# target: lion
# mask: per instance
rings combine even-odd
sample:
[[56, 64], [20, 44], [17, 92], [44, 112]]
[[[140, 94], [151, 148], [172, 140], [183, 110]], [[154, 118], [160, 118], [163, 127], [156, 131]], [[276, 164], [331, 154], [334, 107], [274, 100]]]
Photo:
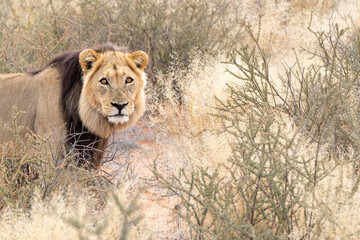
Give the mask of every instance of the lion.
[[11, 123], [13, 105], [20, 111], [26, 112], [18, 121], [18, 125], [24, 126], [26, 130], [21, 135], [32, 132], [43, 138], [52, 137], [59, 139], [66, 139], [65, 144], [66, 149], [75, 149], [83, 158], [78, 158], [78, 165], [88, 164], [90, 168], [97, 169], [101, 166], [103, 154], [110, 135], [116, 131], [131, 128], [145, 112], [145, 97], [146, 75], [144, 71], [148, 63], [148, 55], [142, 51], [129, 52], [125, 49], [109, 44], [102, 45], [82, 50], [64, 52], [54, 57], [42, 68], [23, 73], [9, 74], [0, 74], [0, 138], [0, 142], [14, 141], [14, 135], [3, 127]]

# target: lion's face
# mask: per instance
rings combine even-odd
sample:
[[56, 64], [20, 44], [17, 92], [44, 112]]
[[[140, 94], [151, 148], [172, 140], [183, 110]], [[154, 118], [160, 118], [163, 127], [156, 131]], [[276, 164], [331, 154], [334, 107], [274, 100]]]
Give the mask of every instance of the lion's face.
[[[144, 52], [138, 51], [131, 54], [117, 51], [111, 51], [102, 53], [98, 53], [93, 50], [85, 50], [79, 56], [81, 65], [83, 69], [84, 75], [83, 79], [84, 83], [79, 106], [81, 116], [81, 111], [82, 105], [90, 105], [91, 108], [106, 119], [110, 123], [115, 125], [128, 123], [134, 117], [138, 118], [139, 113], [136, 111], [140, 102], [143, 102], [143, 93], [146, 82], [143, 71], [148, 63], [148, 57]], [[82, 117], [86, 118], [85, 113]]]
[[127, 122], [134, 110], [137, 92], [142, 88], [143, 80], [126, 65], [119, 61], [112, 61], [100, 67], [98, 71], [91, 77], [91, 81], [89, 83], [89, 87], [94, 95], [92, 103], [95, 109], [102, 115], [107, 118], [110, 122], [115, 124]]

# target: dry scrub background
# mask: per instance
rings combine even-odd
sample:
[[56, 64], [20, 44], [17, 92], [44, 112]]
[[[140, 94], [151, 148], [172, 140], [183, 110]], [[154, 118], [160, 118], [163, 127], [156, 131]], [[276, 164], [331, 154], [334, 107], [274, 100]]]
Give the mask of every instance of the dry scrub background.
[[[347, 30], [341, 50], [355, 60], [347, 64], [356, 69], [359, 50], [344, 43], [353, 41], [358, 44], [360, 20], [360, 2], [347, 0], [291, 0], [153, 1], [75, 1], [35, 0], [19, 1], [3, 0], [0, 6], [0, 73], [18, 72], [38, 67], [60, 52], [108, 42], [146, 51], [152, 59], [148, 69], [149, 83], [147, 88], [148, 111], [134, 129], [113, 135], [113, 143], [109, 148], [111, 160], [105, 163], [101, 172], [88, 175], [80, 170], [68, 173], [55, 167], [40, 173], [44, 180], [32, 185], [21, 185], [26, 191], [26, 199], [20, 198], [24, 192], [13, 194], [6, 192], [19, 187], [6, 181], [0, 181], [1, 197], [0, 235], [2, 239], [360, 239], [360, 218], [358, 212], [360, 205], [358, 151], [358, 123], [350, 115], [338, 120], [344, 138], [336, 141], [330, 137], [319, 141], [317, 132], [303, 122], [300, 118], [277, 112], [275, 107], [270, 110], [250, 104], [243, 109], [231, 111], [233, 102], [227, 84], [238, 84], [240, 88], [248, 86], [231, 73], [239, 74], [239, 68], [230, 62], [232, 50], [254, 47], [269, 59], [268, 77], [280, 92], [285, 89], [282, 79], [303, 69], [309, 70], [312, 65], [323, 67], [322, 56], [314, 31], [335, 34], [335, 25]], [[255, 202], [260, 207], [251, 209], [265, 213], [258, 223], [247, 222], [242, 214], [247, 211], [245, 202], [237, 192], [234, 206], [239, 206], [239, 216], [233, 216], [235, 228], [229, 227], [219, 219], [229, 217], [210, 209], [201, 223], [196, 223], [194, 213], [204, 213], [203, 209], [212, 204], [198, 205], [182, 188], [190, 183], [185, 177], [207, 168], [209, 175], [217, 172], [216, 178], [224, 189], [231, 186], [247, 172], [239, 173], [235, 179], [231, 177], [228, 164], [239, 156], [234, 143], [235, 136], [228, 133], [227, 119], [216, 117], [224, 106], [229, 107], [226, 115], [229, 119], [246, 109], [244, 116], [268, 113], [275, 120], [267, 134], [272, 136], [279, 129], [279, 145], [294, 141], [294, 146], [286, 150], [286, 154], [301, 160], [300, 166], [308, 166], [305, 172], [317, 171], [313, 161], [319, 158], [322, 174], [311, 187], [300, 181], [293, 183], [296, 202], [286, 205], [288, 211], [281, 216], [292, 222], [280, 223], [282, 219], [267, 221], [268, 209], [275, 212], [281, 207]], [[234, 118], [240, 133], [246, 133], [251, 123]], [[356, 110], [358, 96], [355, 92], [351, 99], [343, 102]], [[224, 195], [220, 190], [214, 197], [215, 202], [221, 202]], [[243, 235], [237, 235], [236, 226], [242, 227]], [[243, 65], [240, 54], [233, 58]], [[358, 79], [356, 74], [353, 88], [357, 89]], [[266, 198], [266, 188], [259, 198]], [[125, 213], [120, 206], [130, 206]], [[232, 166], [237, 173], [244, 169]], [[113, 202], [118, 195], [121, 203]], [[78, 176], [69, 180], [69, 174]], [[154, 161], [158, 172], [154, 174]], [[4, 178], [4, 172], [0, 170], [0, 177]], [[266, 109], [258, 114], [258, 109]], [[3, 155], [1, 164], [5, 164]], [[287, 230], [281, 226], [290, 226]], [[188, 208], [193, 203], [194, 209]]]

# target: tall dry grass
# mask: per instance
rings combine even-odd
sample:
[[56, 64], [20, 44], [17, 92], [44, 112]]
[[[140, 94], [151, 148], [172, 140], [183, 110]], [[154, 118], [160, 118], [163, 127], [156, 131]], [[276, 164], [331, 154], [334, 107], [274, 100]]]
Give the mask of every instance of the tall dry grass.
[[150, 239], [150, 235], [148, 231], [140, 221], [139, 208], [136, 202], [137, 196], [129, 194], [127, 187], [123, 186], [114, 191], [113, 195], [109, 197], [104, 206], [99, 206], [99, 202], [93, 200], [97, 198], [90, 192], [79, 193], [78, 190], [64, 194], [57, 192], [49, 201], [44, 201], [40, 192], [35, 190], [31, 210], [28, 212], [20, 212], [16, 210], [8, 211], [2, 214], [0, 227], [2, 239], [88, 239]]

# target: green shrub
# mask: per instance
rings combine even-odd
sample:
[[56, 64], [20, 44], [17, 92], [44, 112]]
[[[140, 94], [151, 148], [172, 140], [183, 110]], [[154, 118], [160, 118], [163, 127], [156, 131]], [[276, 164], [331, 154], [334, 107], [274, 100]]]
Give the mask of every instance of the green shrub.
[[[313, 189], [314, 177], [324, 175], [323, 171], [314, 172], [314, 168], [306, 165], [315, 161], [315, 157], [308, 156], [305, 158], [297, 147], [300, 142], [297, 135], [292, 136], [285, 130], [286, 126], [276, 119], [276, 115], [268, 112], [259, 113], [240, 111], [236, 102], [225, 106], [232, 112], [226, 112], [226, 120], [228, 124], [225, 129], [232, 137], [232, 156], [226, 164], [215, 169], [195, 169], [189, 172], [183, 169], [176, 175], [166, 178], [158, 172], [155, 165], [154, 172], [162, 185], [176, 195], [181, 201], [178, 214], [187, 224], [190, 229], [190, 239], [283, 239], [300, 225], [305, 229], [305, 224], [301, 225], [301, 219], [306, 215], [310, 215], [302, 197], [304, 187], [308, 190]], [[304, 237], [311, 234], [312, 225], [302, 233]], [[319, 162], [323, 163], [325, 159], [319, 158]]]
[[359, 96], [358, 92], [359, 68], [357, 57], [357, 44], [345, 41], [345, 31], [334, 26], [331, 32], [313, 32], [318, 46], [313, 54], [319, 61], [305, 68], [297, 61], [298, 70], [287, 68], [285, 76], [280, 76], [280, 84], [272, 79], [269, 73], [269, 60], [259, 44], [259, 35], [255, 35], [248, 26], [249, 37], [254, 41], [253, 47], [246, 46], [233, 52], [227, 62], [234, 70], [228, 71], [239, 81], [228, 85], [226, 99], [218, 100], [218, 113], [214, 116], [223, 120], [223, 130], [228, 134], [233, 154], [226, 163], [214, 169], [195, 168], [189, 171], [182, 169], [177, 173], [165, 178], [154, 165], [154, 173], [164, 188], [168, 189], [181, 200], [178, 215], [186, 222], [192, 239], [290, 239], [296, 235], [296, 239], [319, 239], [323, 233], [320, 226], [327, 222], [334, 224], [337, 220], [330, 217], [332, 202], [321, 202], [325, 197], [320, 194], [327, 179], [334, 179], [334, 174], [345, 168], [350, 170], [351, 192], [340, 186], [336, 194], [352, 198], [358, 190], [358, 157], [353, 156], [358, 154], [359, 112]]

